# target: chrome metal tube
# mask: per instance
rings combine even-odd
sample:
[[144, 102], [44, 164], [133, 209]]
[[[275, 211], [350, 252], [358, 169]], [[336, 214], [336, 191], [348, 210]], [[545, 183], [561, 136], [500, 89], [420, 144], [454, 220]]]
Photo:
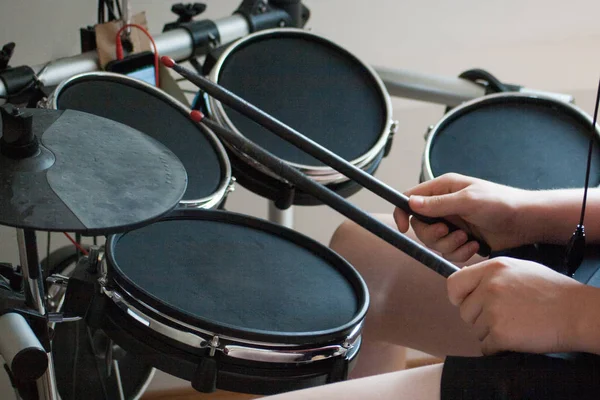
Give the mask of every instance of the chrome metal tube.
[[[26, 304], [34, 309], [42, 315], [46, 315], [45, 304], [45, 300], [42, 282], [43, 277], [39, 262], [39, 258], [37, 252], [37, 242], [35, 232], [30, 230], [17, 229], [17, 237], [21, 267], [25, 284], [25, 288]], [[59, 400], [55, 376], [52, 352], [47, 353], [48, 365], [45, 373], [37, 381], [37, 386], [40, 400]]]
[[19, 256], [23, 277], [25, 288], [25, 296], [26, 304], [42, 315], [45, 315], [45, 305], [42, 287], [41, 277], [31, 276], [32, 268], [40, 270], [39, 266], [30, 265], [37, 261], [28, 255], [27, 247], [30, 246], [32, 247], [31, 251], [37, 252], [37, 244], [35, 240], [35, 232], [30, 233], [34, 239], [31, 243], [27, 243], [27, 238], [25, 237], [30, 235], [22, 229], [17, 229], [17, 239], [19, 252]]
[[[42, 73], [38, 77], [45, 86], [54, 86], [71, 77], [82, 73], [91, 72], [99, 70], [97, 52], [92, 51], [74, 56], [68, 57], [37, 65], [32, 67], [36, 75], [43, 69]], [[192, 56], [194, 49], [192, 38], [187, 30], [180, 28], [154, 36], [159, 54], [169, 56], [177, 60], [185, 60]], [[250, 31], [247, 21], [241, 15], [233, 15], [214, 21], [223, 44], [230, 42], [247, 35]], [[2, 81], [0, 81], [0, 97], [6, 96], [6, 89]]]
[[11, 371], [14, 377], [21, 381], [28, 380], [35, 380], [42, 376], [47, 369], [48, 365], [48, 360], [46, 356], [46, 352], [24, 317], [16, 313], [12, 312], [0, 316], [0, 354]]
[[40, 400], [60, 400], [58, 392], [57, 385], [55, 377], [55, 370], [53, 362], [53, 356], [51, 352], [47, 353], [48, 359], [48, 368], [46, 372], [37, 382], [37, 386]]
[[288, 228], [293, 229], [294, 219], [294, 214], [293, 207], [289, 207], [288, 209], [282, 210], [277, 207], [273, 201], [269, 201], [268, 206], [268, 220], [272, 222], [276, 223]]
[[113, 360], [113, 368], [115, 373], [115, 377], [117, 382], [117, 386], [119, 394], [119, 399], [122, 400], [126, 400], [125, 397], [123, 387], [120, 370], [119, 363], [117, 360]]
[[[429, 102], [442, 104], [454, 107], [463, 103], [485, 95], [486, 92], [484, 87], [468, 80], [456, 77], [448, 77], [431, 75], [418, 72], [380, 67], [375, 67], [374, 69], [384, 83], [388, 91], [391, 96], [400, 97]], [[548, 96], [567, 103], [573, 103], [575, 99], [571, 95], [537, 90], [524, 87], [515, 86], [514, 90], [521, 93]]]
[[452, 106], [458, 105], [466, 101], [485, 95], [485, 89], [481, 86], [467, 80], [456, 77], [445, 77], [426, 74], [418, 72], [380, 67], [373, 67], [382, 80], [391, 96], [400, 97]]

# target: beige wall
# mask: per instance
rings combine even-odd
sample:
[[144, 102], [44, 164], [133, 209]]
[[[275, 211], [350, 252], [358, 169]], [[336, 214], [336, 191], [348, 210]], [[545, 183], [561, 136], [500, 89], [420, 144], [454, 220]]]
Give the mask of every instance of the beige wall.
[[[368, 63], [441, 75], [454, 76], [466, 69], [477, 67], [488, 69], [504, 81], [522, 84], [539, 89], [575, 94], [578, 104], [590, 113], [600, 70], [600, 2], [593, 0], [515, 0], [493, 1], [469, 0], [407, 0], [403, 1], [381, 0], [358, 1], [340, 0], [306, 0], [313, 15], [308, 27], [338, 43]], [[76, 54], [79, 48], [78, 27], [95, 22], [95, 0], [1, 0], [0, 5], [0, 44], [15, 40], [18, 44], [13, 64], [38, 64], [56, 58]], [[418, 181], [425, 128], [442, 116], [442, 107], [394, 98], [394, 117], [401, 122], [392, 153], [383, 163], [376, 176], [402, 191]], [[296, 229], [325, 243], [342, 218], [333, 211], [321, 206], [295, 209]], [[133, 0], [134, 11], [146, 10], [151, 32], [159, 32], [165, 22], [172, 20], [169, 10], [173, 1], [155, 0], [137, 1]], [[228, 202], [228, 209], [261, 217], [266, 217], [267, 202], [239, 187]], [[390, 205], [363, 190], [351, 200], [370, 212], [391, 212]], [[0, 228], [0, 261], [17, 261], [13, 230]], [[238, 0], [210, 0], [204, 18], [221, 18], [231, 13], [238, 4]], [[183, 383], [160, 375], [152, 388], [162, 388]], [[64, 243], [64, 239], [55, 235], [54, 243]]]

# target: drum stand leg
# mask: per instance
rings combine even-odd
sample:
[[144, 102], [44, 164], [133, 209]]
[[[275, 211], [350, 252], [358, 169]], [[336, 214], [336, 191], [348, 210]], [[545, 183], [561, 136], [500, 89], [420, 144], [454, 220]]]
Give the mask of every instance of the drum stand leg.
[[293, 229], [293, 206], [283, 210], [277, 207], [273, 201], [269, 201], [268, 210], [268, 220], [272, 222], [277, 223], [288, 228]]
[[[43, 276], [39, 259], [36, 236], [34, 230], [29, 230], [17, 229], [17, 237], [20, 262], [23, 276], [26, 305], [43, 315], [46, 314], [44, 287]], [[55, 376], [52, 353], [47, 353], [48, 359], [48, 369], [44, 374], [37, 382], [38, 391], [40, 400], [59, 400]], [[49, 335], [48, 330], [45, 334]]]

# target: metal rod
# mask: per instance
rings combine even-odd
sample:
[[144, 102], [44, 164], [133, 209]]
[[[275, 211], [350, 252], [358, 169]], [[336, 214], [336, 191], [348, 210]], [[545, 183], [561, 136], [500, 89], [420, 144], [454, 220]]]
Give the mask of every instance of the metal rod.
[[[77, 55], [59, 59], [33, 66], [32, 68], [36, 74], [43, 70], [38, 78], [44, 85], [49, 87], [58, 85], [65, 80], [79, 74], [100, 70], [96, 51], [92, 51]], [[184, 27], [162, 33], [154, 37], [159, 54], [168, 55], [177, 60], [186, 60], [194, 55], [194, 43], [190, 34]], [[241, 15], [236, 14], [214, 21], [220, 36], [222, 44], [228, 43], [249, 34], [250, 30], [247, 20]], [[7, 96], [5, 84], [0, 79], [0, 98]]]
[[[35, 231], [28, 229], [17, 229], [17, 239], [18, 243], [20, 260], [25, 286], [25, 292], [26, 304], [38, 312], [42, 315], [46, 315], [45, 299], [43, 283], [43, 276], [38, 254], [37, 241]], [[59, 400], [55, 376], [52, 352], [47, 353], [48, 359], [48, 368], [41, 378], [37, 380], [37, 386], [40, 400]]]
[[119, 394], [119, 399], [122, 400], [126, 400], [125, 398], [122, 381], [120, 371], [119, 364], [118, 360], [113, 360], [113, 369], [114, 367], [116, 381]]
[[447, 77], [431, 75], [413, 71], [380, 67], [374, 67], [375, 72], [379, 75], [386, 87], [390, 95], [400, 97], [452, 106], [455, 106], [465, 102], [485, 95], [485, 88], [475, 83], [456, 77]]
[[214, 132], [219, 137], [241, 152], [247, 155], [266, 167], [280, 177], [292, 183], [305, 192], [310, 194], [321, 201], [413, 258], [446, 278], [458, 270], [458, 267], [385, 224], [375, 219], [334, 192], [309, 178], [304, 174], [255, 144], [243, 136], [237, 134], [213, 121], [202, 117], [201, 113], [197, 111], [192, 111], [192, 119], [203, 124]]
[[[407, 213], [428, 224], [442, 222], [446, 224], [450, 232], [460, 229], [445, 219], [428, 217], [415, 213], [410, 209], [408, 197], [375, 178], [371, 175], [349, 163], [344, 159], [271, 116], [233, 93], [188, 69], [177, 64], [171, 59], [165, 56], [161, 58], [164, 65], [171, 68], [213, 97], [256, 122], [290, 143], [338, 171]], [[467, 233], [470, 240], [478, 241], [480, 245], [479, 254], [484, 257], [489, 255], [491, 251], [490, 247], [483, 241]]]
[[293, 229], [294, 219], [294, 214], [293, 207], [283, 210], [277, 207], [273, 201], [269, 201], [268, 208], [268, 220], [279, 224], [288, 228]]
[[42, 377], [37, 381], [37, 385], [39, 396], [39, 400], [60, 400], [58, 392], [57, 385], [55, 377], [55, 369], [53, 361], [53, 355], [50, 351], [48, 354], [47, 352], [48, 360], [48, 368]]
[[[384, 83], [388, 92], [392, 96], [446, 105], [454, 107], [462, 103], [486, 95], [486, 89], [482, 86], [468, 80], [456, 77], [439, 76], [400, 69], [381, 67], [374, 67], [375, 71]], [[514, 90], [522, 93], [552, 97], [557, 100], [568, 103], [573, 103], [575, 99], [571, 95], [538, 90], [519, 86], [515, 86]]]
[[42, 315], [45, 315], [45, 306], [42, 277], [41, 268], [39, 263], [39, 259], [37, 251], [37, 239], [34, 231], [29, 230], [17, 229], [17, 238], [20, 262], [25, 286], [25, 297], [26, 305], [32, 308]]

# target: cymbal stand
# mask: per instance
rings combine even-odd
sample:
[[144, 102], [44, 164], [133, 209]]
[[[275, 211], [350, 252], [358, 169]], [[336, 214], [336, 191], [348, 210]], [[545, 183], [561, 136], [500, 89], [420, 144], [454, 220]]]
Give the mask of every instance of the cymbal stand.
[[[39, 260], [37, 241], [35, 231], [28, 229], [17, 229], [17, 239], [19, 251], [19, 256], [22, 269], [26, 305], [42, 315], [46, 315], [45, 294], [42, 269]], [[37, 380], [38, 395], [40, 400], [59, 400], [57, 388], [52, 354], [49, 348], [47, 349], [48, 367], [42, 377]], [[42, 335], [50, 336], [49, 328], [47, 324]]]

